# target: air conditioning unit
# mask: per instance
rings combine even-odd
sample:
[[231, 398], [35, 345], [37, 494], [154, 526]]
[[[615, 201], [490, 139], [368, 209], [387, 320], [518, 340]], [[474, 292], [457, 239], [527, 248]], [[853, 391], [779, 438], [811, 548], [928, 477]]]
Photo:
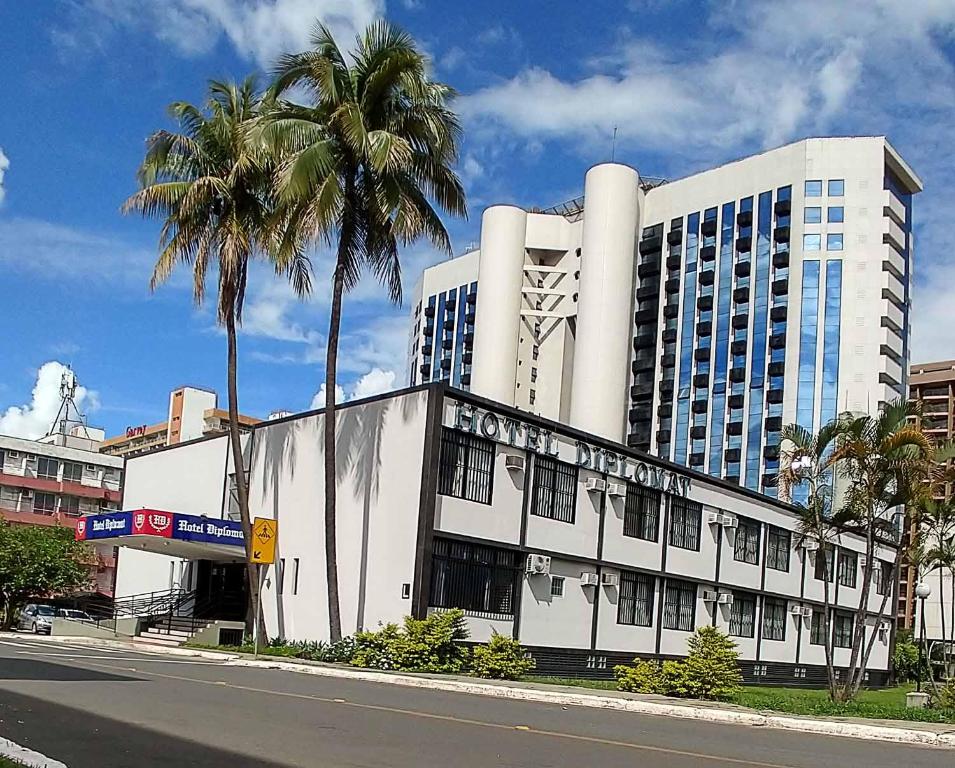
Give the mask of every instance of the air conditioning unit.
[[707, 515], [707, 523], [712, 525], [721, 523], [723, 516], [720, 512], [709, 512]]
[[603, 492], [606, 488], [606, 481], [601, 478], [592, 477], [586, 479], [585, 484], [586, 491], [596, 491]]
[[604, 586], [617, 586], [619, 582], [619, 576], [615, 573], [601, 573], [601, 584]]
[[864, 569], [866, 567], [867, 563], [867, 559], [865, 555], [860, 555], [858, 559], [859, 563], [859, 566]]
[[803, 616], [803, 608], [798, 604], [791, 604], [789, 613], [795, 616]]
[[625, 497], [627, 492], [627, 488], [625, 483], [618, 483], [612, 482], [608, 484], [608, 492], [611, 497]]
[[703, 602], [717, 602], [719, 596], [718, 592], [711, 590], [704, 590], [702, 596]]
[[7, 458], [20, 458], [20, 456], [19, 452], [15, 451], [7, 451], [6, 454]]
[[583, 572], [580, 574], [581, 586], [597, 586], [599, 583], [599, 578], [597, 573], [593, 572]]
[[809, 552], [813, 552], [818, 551], [819, 547], [819, 542], [815, 540], [809, 539], [804, 539], [801, 544], [802, 548]]
[[20, 494], [20, 498], [25, 499], [29, 499], [33, 497], [33, 491], [30, 489], [21, 489]]
[[730, 593], [720, 593], [718, 597], [718, 603], [722, 605], [732, 605], [734, 601], [734, 596]]
[[723, 514], [721, 517], [721, 524], [724, 528], [735, 529], [738, 527], [738, 520], [735, 516], [727, 514]]
[[527, 575], [549, 575], [550, 571], [551, 557], [538, 554], [530, 554], [527, 558], [525, 570]]
[[804, 606], [801, 610], [801, 614], [803, 618], [811, 619], [813, 614], [813, 610], [811, 606]]
[[525, 460], [523, 456], [509, 454], [505, 456], [505, 468], [509, 470], [520, 471], [524, 471], [525, 467]]

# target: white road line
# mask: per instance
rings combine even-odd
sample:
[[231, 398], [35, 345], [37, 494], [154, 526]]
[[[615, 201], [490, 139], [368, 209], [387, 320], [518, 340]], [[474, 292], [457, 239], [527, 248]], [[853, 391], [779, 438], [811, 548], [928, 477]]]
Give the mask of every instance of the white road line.
[[71, 653], [51, 653], [43, 651], [26, 651], [20, 650], [18, 654], [55, 658], [78, 659], [93, 659], [105, 661], [140, 661], [158, 663], [183, 664], [217, 666], [223, 665], [221, 662], [209, 661], [196, 661], [176, 659], [174, 660], [159, 658], [152, 658], [136, 656], [132, 657], [100, 656]]
[[22, 746], [0, 736], [0, 755], [15, 761], [31, 768], [67, 768], [66, 764], [35, 751]]

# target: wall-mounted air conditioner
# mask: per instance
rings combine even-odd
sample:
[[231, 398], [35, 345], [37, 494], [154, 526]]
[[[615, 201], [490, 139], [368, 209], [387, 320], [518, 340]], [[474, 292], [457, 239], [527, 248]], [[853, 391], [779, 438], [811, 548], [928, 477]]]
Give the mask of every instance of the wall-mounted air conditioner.
[[721, 524], [724, 528], [735, 529], [738, 527], [738, 520], [735, 516], [728, 514], [723, 514], [721, 517]]
[[723, 515], [718, 512], [707, 512], [707, 523], [713, 525], [717, 525], [721, 523]]
[[30, 489], [20, 489], [20, 499], [31, 499], [33, 496], [33, 491]]
[[608, 492], [611, 497], [625, 497], [627, 492], [627, 488], [625, 483], [620, 483], [612, 482], [608, 484]]
[[505, 468], [509, 470], [520, 471], [524, 471], [525, 467], [525, 460], [523, 456], [517, 455], [509, 455], [511, 454], [505, 456]]
[[734, 596], [730, 593], [720, 593], [717, 602], [721, 605], [732, 605], [734, 601]]
[[717, 602], [719, 597], [719, 593], [715, 591], [711, 590], [704, 590], [702, 594], [702, 598], [704, 602]]
[[802, 544], [801, 543], [802, 548], [809, 552], [814, 552], [818, 551], [819, 547], [819, 542], [815, 540], [811, 539], [803, 539]]
[[811, 606], [803, 606], [801, 612], [802, 617], [806, 619], [811, 619], [813, 614], [813, 610]]
[[592, 477], [585, 480], [585, 487], [587, 491], [603, 492], [606, 488], [606, 481], [601, 478]]
[[803, 609], [801, 605], [797, 604], [792, 604], [790, 607], [790, 613], [795, 616], [803, 616]]
[[601, 573], [601, 583], [603, 586], [614, 587], [618, 585], [619, 581], [618, 574], [614, 573]]
[[527, 575], [535, 576], [536, 575], [549, 575], [550, 571], [551, 557], [538, 554], [529, 554], [527, 558], [525, 571]]
[[593, 572], [583, 572], [580, 574], [581, 586], [597, 586], [599, 583], [599, 578], [597, 573]]

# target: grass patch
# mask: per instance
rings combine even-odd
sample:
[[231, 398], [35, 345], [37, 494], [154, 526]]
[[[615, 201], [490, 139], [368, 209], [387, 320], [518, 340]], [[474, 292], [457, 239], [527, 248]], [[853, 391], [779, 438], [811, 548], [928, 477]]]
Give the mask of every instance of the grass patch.
[[1, 756], [0, 757], [0, 768], [22, 768], [26, 764]]
[[584, 679], [568, 678], [545, 676], [525, 676], [520, 679], [526, 682], [570, 686], [593, 689], [606, 690], [617, 690], [616, 680], [604, 680]]

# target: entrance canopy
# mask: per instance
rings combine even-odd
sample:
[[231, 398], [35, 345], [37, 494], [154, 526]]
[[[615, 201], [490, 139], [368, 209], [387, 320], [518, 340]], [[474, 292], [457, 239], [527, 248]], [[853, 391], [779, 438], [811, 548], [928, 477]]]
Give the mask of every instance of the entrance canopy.
[[76, 540], [123, 546], [188, 559], [229, 560], [241, 560], [245, 558], [244, 539], [240, 523], [233, 521], [151, 509], [140, 509], [86, 516], [77, 521], [75, 536]]

